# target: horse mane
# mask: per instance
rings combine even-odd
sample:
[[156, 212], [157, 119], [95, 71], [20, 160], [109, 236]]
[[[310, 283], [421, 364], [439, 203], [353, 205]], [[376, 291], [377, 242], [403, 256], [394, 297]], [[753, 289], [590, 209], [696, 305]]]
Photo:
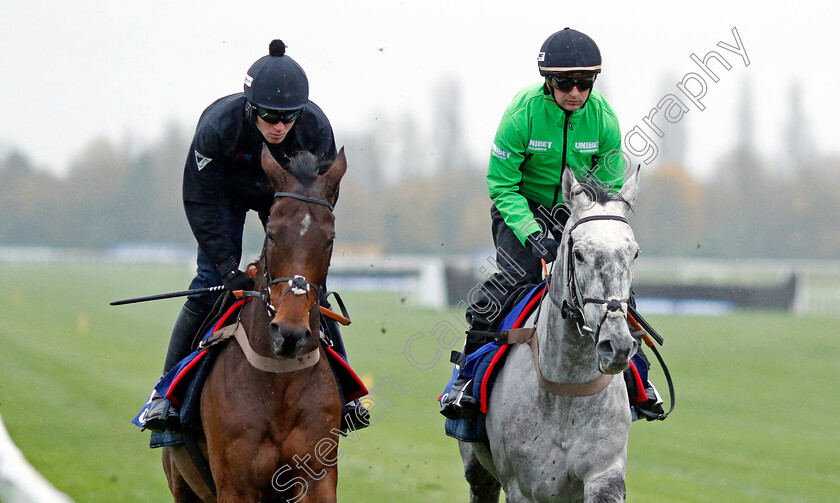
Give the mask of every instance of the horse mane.
[[322, 160], [311, 153], [306, 151], [300, 151], [291, 158], [289, 165], [287, 169], [292, 175], [302, 183], [307, 185], [311, 183], [320, 175], [327, 171], [333, 162], [326, 160]]
[[632, 206], [618, 191], [613, 191], [611, 186], [597, 180], [588, 177], [586, 180], [580, 183], [581, 188], [591, 200], [598, 204], [603, 205], [607, 203], [616, 201], [624, 203], [630, 211], [632, 210]]

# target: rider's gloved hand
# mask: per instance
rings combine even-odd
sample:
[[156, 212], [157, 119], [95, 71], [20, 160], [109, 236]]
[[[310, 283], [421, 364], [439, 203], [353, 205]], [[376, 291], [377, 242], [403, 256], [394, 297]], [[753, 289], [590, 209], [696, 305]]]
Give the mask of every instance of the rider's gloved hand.
[[239, 270], [237, 261], [234, 257], [230, 257], [216, 268], [221, 277], [223, 285], [230, 291], [243, 290], [253, 290], [254, 286], [254, 281], [249, 275]]
[[254, 280], [245, 273], [239, 270], [231, 271], [228, 275], [222, 277], [222, 281], [227, 290], [231, 291], [242, 290], [249, 291], [254, 289]]
[[559, 246], [559, 242], [549, 237], [545, 234], [533, 233], [526, 238], [526, 246], [536, 258], [544, 259], [547, 263], [552, 262], [556, 259]]

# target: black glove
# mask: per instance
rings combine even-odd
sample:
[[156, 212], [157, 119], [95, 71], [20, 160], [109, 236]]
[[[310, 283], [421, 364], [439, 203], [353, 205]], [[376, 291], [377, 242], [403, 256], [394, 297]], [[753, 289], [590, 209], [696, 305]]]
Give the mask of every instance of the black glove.
[[237, 269], [222, 277], [222, 281], [227, 290], [233, 291], [240, 290], [250, 291], [254, 289], [254, 280], [245, 273]]
[[547, 263], [552, 262], [556, 259], [559, 246], [559, 242], [542, 234], [535, 233], [526, 237], [526, 246], [536, 258], [544, 259]]
[[238, 269], [238, 261], [233, 257], [229, 257], [227, 260], [218, 266], [216, 268], [221, 277], [223, 285], [230, 291], [243, 290], [253, 290], [254, 286], [254, 281], [250, 276]]

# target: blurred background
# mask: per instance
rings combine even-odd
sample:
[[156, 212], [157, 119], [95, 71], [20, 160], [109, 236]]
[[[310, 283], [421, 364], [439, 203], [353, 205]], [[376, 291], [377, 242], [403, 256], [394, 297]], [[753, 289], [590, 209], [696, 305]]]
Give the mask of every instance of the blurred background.
[[[529, 1], [401, 1], [244, 2], [196, 1], [123, 4], [91, 0], [57, 4], [39, 1], [3, 4], [0, 25], [0, 281], [6, 296], [0, 315], [0, 410], [13, 437], [46, 473], [80, 501], [139, 501], [166, 493], [155, 455], [127, 424], [153, 385], [179, 302], [108, 311], [107, 300], [185, 288], [196, 253], [180, 200], [183, 164], [198, 116], [216, 98], [241, 91], [246, 69], [279, 37], [310, 77], [311, 97], [327, 113], [350, 164], [336, 212], [338, 237], [330, 277], [331, 289], [349, 293], [364, 314], [347, 346], [371, 379], [396, 375], [410, 392], [383, 424], [383, 443], [362, 443], [348, 456], [349, 471], [359, 477], [341, 481], [361, 498], [383, 488], [358, 483], [368, 475], [383, 483], [414, 472], [420, 501], [451, 501], [452, 488], [462, 489], [454, 443], [444, 437], [434, 401], [450, 370], [444, 360], [427, 374], [409, 364], [461, 346], [459, 340], [431, 346], [443, 319], [457, 327], [465, 298], [488, 273], [493, 255], [485, 174], [489, 150], [502, 110], [519, 89], [539, 79], [535, 57], [545, 37], [567, 26], [586, 32], [599, 44], [604, 62], [597, 86], [617, 111], [631, 164], [642, 168], [642, 187], [631, 221], [643, 254], [637, 263], [635, 287], [641, 312], [661, 325], [689, 401], [682, 417], [631, 436], [631, 469], [637, 501], [662, 501], [655, 485], [668, 478], [671, 501], [792, 501], [804, 488], [764, 478], [782, 465], [767, 465], [766, 437], [789, 435], [773, 452], [819, 451], [824, 433], [837, 440], [837, 427], [828, 420], [810, 425], [808, 438], [794, 418], [808, 410], [810, 419], [836, 417], [837, 406], [823, 399], [824, 383], [837, 376], [835, 328], [840, 298], [840, 143], [835, 132], [840, 102], [833, 98], [840, 64], [824, 55], [837, 46], [838, 4], [817, 0], [695, 4]], [[839, 490], [828, 452], [795, 458], [813, 492], [800, 501], [826, 501]], [[140, 473], [112, 473], [117, 462], [93, 459], [116, 444], [139, 457]], [[710, 460], [737, 439], [751, 441], [723, 475]], [[263, 234], [255, 218], [247, 228], [245, 260], [257, 257]], [[86, 445], [88, 408], [107, 408], [95, 425], [108, 433]], [[720, 405], [735, 413], [737, 421], [703, 422]], [[412, 334], [428, 334], [412, 359], [403, 354]], [[790, 415], [777, 411], [779, 396], [797, 401]], [[664, 459], [649, 457], [648, 441], [672, 453]], [[398, 449], [406, 424], [411, 432], [411, 454]], [[748, 428], [758, 417], [773, 418], [761, 432]], [[90, 476], [77, 481], [65, 473], [70, 464]], [[768, 374], [780, 395], [763, 397]], [[433, 469], [441, 455], [450, 463], [444, 476]], [[684, 492], [693, 479], [704, 481], [688, 498]], [[76, 413], [64, 420], [48, 419], [68, 408]], [[769, 482], [781, 485], [775, 493], [755, 489]], [[797, 382], [816, 383], [803, 398]], [[390, 365], [368, 354], [391, 353]], [[771, 339], [766, 355], [752, 353]], [[44, 440], [59, 429], [60, 443]]]
[[[788, 4], [714, 1], [688, 8], [657, 1], [634, 7], [594, 1], [575, 9], [550, 1], [504, 2], [320, 2], [317, 10], [304, 2], [247, 2], [235, 10], [223, 2], [155, 2], [125, 7], [91, 0], [56, 6], [36, 2], [6, 6], [2, 21], [0, 129], [0, 256], [34, 255], [33, 248], [79, 249], [156, 260], [190, 260], [194, 245], [179, 199], [182, 168], [194, 125], [203, 108], [220, 96], [241, 91], [244, 73], [252, 62], [266, 53], [269, 40], [280, 37], [309, 74], [312, 97], [332, 120], [338, 144], [346, 147], [351, 169], [342, 186], [336, 259], [352, 263], [405, 254], [443, 257], [435, 305], [455, 303], [491, 251], [485, 172], [490, 144], [503, 108], [519, 89], [538, 79], [535, 57], [545, 37], [568, 25], [592, 35], [602, 49], [604, 70], [597, 83], [618, 114], [632, 166], [642, 166], [643, 189], [634, 214], [634, 227], [643, 250], [638, 282], [653, 274], [682, 282], [722, 280], [747, 267], [761, 283], [814, 285], [811, 260], [834, 260], [840, 251], [840, 197], [840, 148], [832, 120], [840, 114], [839, 102], [830, 98], [840, 67], [822, 51], [837, 44], [831, 24], [839, 7], [824, 1], [804, 1], [792, 13]], [[801, 311], [821, 308], [808, 304], [838, 293], [809, 294], [793, 291], [787, 306]], [[259, 250], [262, 232], [252, 223], [246, 249]]]

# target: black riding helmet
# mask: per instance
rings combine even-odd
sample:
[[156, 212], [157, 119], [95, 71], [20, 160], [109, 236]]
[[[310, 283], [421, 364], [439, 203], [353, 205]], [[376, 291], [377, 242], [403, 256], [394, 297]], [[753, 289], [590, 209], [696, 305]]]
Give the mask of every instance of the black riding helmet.
[[249, 69], [245, 77], [244, 89], [247, 101], [252, 105], [272, 110], [294, 110], [301, 109], [308, 101], [308, 79], [301, 66], [290, 57], [285, 55], [285, 45], [281, 40], [275, 39], [269, 44], [269, 55], [264, 56], [255, 62]]
[[551, 74], [563, 72], [589, 72], [600, 73], [602, 61], [600, 51], [596, 43], [589, 36], [568, 27], [549, 36], [542, 45], [538, 58], [538, 64], [540, 75], [545, 77]]

